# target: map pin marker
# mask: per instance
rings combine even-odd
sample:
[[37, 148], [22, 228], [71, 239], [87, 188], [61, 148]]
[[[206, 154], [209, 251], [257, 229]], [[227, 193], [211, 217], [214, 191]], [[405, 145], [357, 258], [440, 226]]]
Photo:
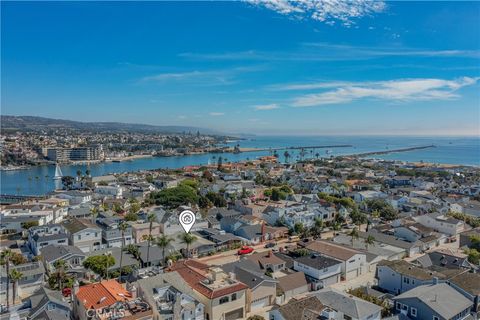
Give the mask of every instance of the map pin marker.
[[196, 218], [195, 214], [191, 211], [187, 210], [184, 210], [179, 216], [179, 221], [186, 233], [189, 233], [195, 222]]

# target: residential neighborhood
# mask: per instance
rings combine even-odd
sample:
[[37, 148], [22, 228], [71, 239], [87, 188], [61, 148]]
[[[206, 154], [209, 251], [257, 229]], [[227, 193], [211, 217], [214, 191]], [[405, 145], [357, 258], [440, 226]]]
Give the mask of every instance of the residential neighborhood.
[[[2, 261], [2, 319], [118, 319], [300, 319], [379, 319], [383, 318], [436, 319], [476, 319], [480, 310], [480, 217], [465, 209], [480, 196], [464, 190], [479, 190], [479, 170], [471, 167], [433, 167], [399, 161], [369, 160], [353, 157], [307, 160], [293, 164], [282, 163], [274, 156], [249, 161], [185, 167], [181, 170], [155, 170], [92, 178], [94, 185], [65, 186], [40, 199], [28, 199], [1, 206]], [[195, 224], [187, 234], [177, 218], [185, 209], [195, 214]], [[107, 192], [94, 184], [115, 187], [119, 192]], [[172, 184], [155, 183], [159, 180], [176, 182]], [[146, 192], [134, 192], [141, 184]]]

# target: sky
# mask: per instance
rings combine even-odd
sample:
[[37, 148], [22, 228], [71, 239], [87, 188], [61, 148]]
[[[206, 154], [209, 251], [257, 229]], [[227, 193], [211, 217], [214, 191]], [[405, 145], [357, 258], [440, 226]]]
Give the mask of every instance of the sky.
[[208, 128], [230, 133], [249, 133], [270, 135], [480, 135], [480, 2], [386, 2], [325, 0], [277, 1], [252, 1], [233, 2], [1, 2], [1, 115], [31, 115], [82, 121], [109, 121], [163, 125], [184, 125]]

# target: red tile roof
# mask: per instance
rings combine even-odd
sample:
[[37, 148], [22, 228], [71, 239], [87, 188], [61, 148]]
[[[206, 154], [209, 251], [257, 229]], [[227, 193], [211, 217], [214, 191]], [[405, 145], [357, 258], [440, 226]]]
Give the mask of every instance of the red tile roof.
[[101, 309], [109, 306], [119, 301], [131, 300], [131, 295], [117, 280], [111, 279], [113, 280], [107, 280], [96, 283], [83, 286], [80, 287], [76, 295], [77, 299], [78, 300], [83, 303], [86, 309]]
[[210, 288], [202, 283], [207, 279], [208, 270], [209, 266], [200, 262], [188, 259], [190, 260], [183, 260], [176, 263], [169, 268], [170, 271], [177, 271], [184, 280], [196, 291], [210, 299], [213, 299], [237, 292], [248, 288], [246, 284], [236, 281], [234, 284], [225, 286], [220, 288]]

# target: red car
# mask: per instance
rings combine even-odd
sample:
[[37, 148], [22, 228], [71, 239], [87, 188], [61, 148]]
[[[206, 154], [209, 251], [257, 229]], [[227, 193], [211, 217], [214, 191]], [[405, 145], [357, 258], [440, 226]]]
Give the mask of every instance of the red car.
[[63, 296], [66, 297], [70, 296], [72, 291], [71, 288], [64, 288], [62, 291]]
[[252, 248], [247, 246], [243, 246], [242, 248], [237, 251], [238, 255], [243, 255], [248, 254], [253, 252], [255, 250]]

